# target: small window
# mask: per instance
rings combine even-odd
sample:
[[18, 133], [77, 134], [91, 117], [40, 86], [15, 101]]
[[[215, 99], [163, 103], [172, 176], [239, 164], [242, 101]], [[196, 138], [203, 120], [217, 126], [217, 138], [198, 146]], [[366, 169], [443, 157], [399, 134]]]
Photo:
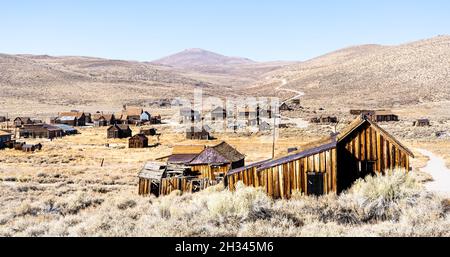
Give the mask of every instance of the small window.
[[310, 172], [312, 173], [308, 173], [307, 178], [307, 194], [309, 195], [320, 196], [324, 194], [324, 174], [322, 173], [316, 173]]

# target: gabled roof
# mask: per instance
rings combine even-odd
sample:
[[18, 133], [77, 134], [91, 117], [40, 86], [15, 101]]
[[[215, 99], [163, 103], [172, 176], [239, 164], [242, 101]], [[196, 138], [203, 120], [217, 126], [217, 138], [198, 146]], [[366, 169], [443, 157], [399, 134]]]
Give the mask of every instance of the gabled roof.
[[60, 117], [74, 117], [78, 119], [85, 115], [83, 112], [62, 112], [57, 115]]
[[414, 157], [414, 155], [411, 150], [410, 150], [405, 146], [401, 143], [394, 137], [382, 128], [363, 115], [362, 115], [357, 118], [346, 128], [337, 136], [337, 141], [340, 142], [350, 134], [362, 125], [366, 123], [369, 123], [372, 127], [373, 128], [399, 148], [406, 152], [412, 157]]
[[239, 161], [246, 157], [243, 155], [234, 148], [227, 143], [223, 142], [215, 146], [207, 148], [203, 151], [193, 160], [189, 163], [193, 165], [204, 164], [218, 164], [231, 163]]
[[114, 116], [114, 114], [103, 114], [97, 113], [92, 115], [92, 120], [97, 121], [102, 119], [107, 120], [112, 120]]
[[29, 117], [16, 117], [15, 120], [19, 120], [23, 122], [28, 120], [32, 121], [31, 120]]
[[232, 162], [240, 161], [241, 160], [245, 158], [246, 157], [226, 142], [222, 142], [218, 145], [211, 147], [221, 154], [228, 160]]
[[128, 125], [124, 124], [116, 124], [111, 126], [107, 129], [109, 130], [115, 128], [119, 130], [128, 130], [130, 129]]
[[139, 107], [135, 107], [127, 106], [125, 110], [122, 111], [122, 113], [127, 115], [128, 116], [139, 116], [143, 113], [143, 109]]
[[148, 138], [143, 134], [137, 134], [133, 136], [129, 139], [136, 138], [138, 138], [144, 140], [148, 140]]

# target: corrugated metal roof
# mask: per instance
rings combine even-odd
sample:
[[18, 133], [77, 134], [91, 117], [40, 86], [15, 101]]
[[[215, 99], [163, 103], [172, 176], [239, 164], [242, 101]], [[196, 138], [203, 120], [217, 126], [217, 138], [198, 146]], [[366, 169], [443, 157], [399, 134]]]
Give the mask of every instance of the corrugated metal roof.
[[59, 128], [62, 129], [62, 130], [67, 132], [68, 131], [74, 132], [78, 130], [76, 129], [75, 128], [68, 125], [62, 124], [55, 124], [54, 126]]

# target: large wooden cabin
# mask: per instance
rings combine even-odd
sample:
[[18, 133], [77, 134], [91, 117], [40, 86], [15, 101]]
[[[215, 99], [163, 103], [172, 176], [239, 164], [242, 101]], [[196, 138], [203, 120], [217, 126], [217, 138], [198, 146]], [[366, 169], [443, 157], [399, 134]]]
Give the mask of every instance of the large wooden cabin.
[[226, 184], [230, 190], [234, 190], [237, 182], [242, 181], [246, 186], [263, 187], [269, 196], [276, 198], [289, 198], [295, 191], [311, 195], [320, 195], [328, 193], [339, 193], [349, 188], [357, 179], [376, 174], [385, 174], [389, 171], [397, 168], [410, 171], [410, 157], [414, 157], [413, 153], [387, 132], [366, 116], [362, 115], [354, 121], [343, 131], [304, 148], [301, 152], [297, 152], [276, 160], [265, 161], [230, 171], [227, 175]]

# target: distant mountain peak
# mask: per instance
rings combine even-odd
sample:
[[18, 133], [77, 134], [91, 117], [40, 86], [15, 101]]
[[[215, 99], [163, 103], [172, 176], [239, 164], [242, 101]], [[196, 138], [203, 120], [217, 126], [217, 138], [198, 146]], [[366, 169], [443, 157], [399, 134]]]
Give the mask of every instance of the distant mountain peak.
[[203, 49], [199, 48], [189, 48], [181, 52], [153, 61], [152, 63], [175, 67], [180, 68], [186, 68], [214, 66], [218, 66], [237, 65], [243, 64], [256, 63], [248, 58], [232, 57], [226, 56]]

